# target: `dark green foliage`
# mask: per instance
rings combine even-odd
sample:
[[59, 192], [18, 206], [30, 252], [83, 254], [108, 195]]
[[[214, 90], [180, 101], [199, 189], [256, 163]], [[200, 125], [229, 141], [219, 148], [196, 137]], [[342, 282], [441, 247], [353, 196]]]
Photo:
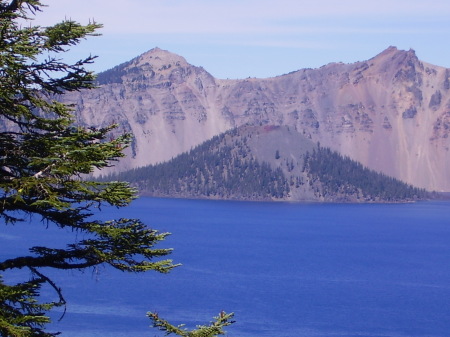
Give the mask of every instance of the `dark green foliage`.
[[[66, 304], [62, 298], [59, 302], [39, 304], [35, 298], [39, 296], [39, 292], [42, 284], [47, 282], [46, 278], [37, 275], [30, 280], [14, 285], [6, 285], [3, 283], [0, 274], [0, 336], [52, 336], [55, 334], [45, 333], [42, 329], [45, 325], [50, 322], [49, 318], [45, 316], [45, 312], [55, 306], [60, 306]], [[23, 315], [23, 313], [28, 313], [28, 315]]]
[[190, 331], [183, 329], [183, 325], [177, 326], [172, 325], [167, 321], [159, 317], [159, 314], [150, 312], [146, 315], [153, 321], [153, 326], [157, 328], [162, 331], [166, 332], [166, 335], [173, 334], [184, 337], [213, 337], [225, 334], [224, 327], [230, 325], [235, 322], [232, 319], [234, 315], [233, 313], [229, 314], [222, 312], [216, 317], [214, 317], [214, 321], [207, 325], [197, 326], [197, 328]]
[[188, 153], [184, 153], [165, 163], [135, 169], [112, 176], [107, 178], [132, 182], [144, 193], [160, 196], [208, 197], [261, 200], [286, 197], [289, 192], [289, 183], [280, 168], [273, 169], [268, 163], [260, 162], [250, 155], [243, 141], [235, 140], [231, 145], [226, 145], [225, 138], [231, 136], [235, 130], [227, 133], [217, 136], [193, 149]]
[[[55, 306], [64, 304], [61, 290], [43, 273], [44, 268], [79, 270], [106, 264], [123, 271], [140, 272], [151, 270], [167, 272], [174, 267], [170, 260], [157, 260], [170, 253], [171, 249], [154, 249], [155, 245], [169, 234], [149, 229], [137, 219], [97, 220], [91, 216], [102, 206], [126, 207], [136, 196], [134, 190], [125, 182], [98, 182], [81, 178], [95, 169], [102, 169], [123, 156], [122, 150], [130, 144], [131, 135], [123, 135], [110, 140], [110, 132], [115, 125], [99, 129], [73, 125], [72, 109], [54, 98], [68, 91], [93, 88], [95, 76], [84, 67], [95, 59], [90, 57], [72, 64], [63, 63], [58, 55], [88, 36], [96, 35], [95, 31], [101, 26], [93, 22], [84, 26], [68, 19], [51, 27], [39, 27], [29, 25], [30, 17], [41, 10], [42, 4], [36, 0], [0, 1], [0, 126], [0, 220], [2, 224], [19, 226], [25, 221], [37, 226], [44, 222], [53, 227], [73, 229], [73, 239], [63, 248], [41, 247], [30, 247], [28, 255], [5, 259], [0, 257], [0, 336], [53, 336], [44, 329], [49, 320], [45, 313]], [[55, 290], [56, 302], [41, 303], [40, 290], [45, 283]], [[20, 282], [7, 280], [14, 271], [26, 268], [30, 276]]]
[[308, 171], [308, 175], [312, 184], [313, 182], [320, 181], [323, 197], [341, 194], [356, 198], [372, 201], [389, 201], [393, 202], [398, 201], [415, 200], [429, 197], [429, 193], [422, 189], [416, 188], [384, 174], [376, 172], [365, 167], [363, 165], [327, 148], [319, 147], [318, 149], [308, 154], [305, 158], [304, 170]]
[[424, 199], [431, 196], [424, 190], [415, 188], [389, 176], [367, 169], [360, 164], [327, 148], [322, 148], [319, 143], [312, 152], [300, 150], [296, 158], [291, 154], [285, 157], [281, 156], [283, 151], [276, 150], [271, 164], [257, 160], [254, 153], [259, 151], [248, 142], [253, 132], [244, 127], [228, 131], [165, 163], [140, 168], [116, 174], [106, 178], [121, 181], [129, 181], [144, 194], [155, 196], [255, 200], [284, 199], [332, 201], [347, 202], [397, 202]]

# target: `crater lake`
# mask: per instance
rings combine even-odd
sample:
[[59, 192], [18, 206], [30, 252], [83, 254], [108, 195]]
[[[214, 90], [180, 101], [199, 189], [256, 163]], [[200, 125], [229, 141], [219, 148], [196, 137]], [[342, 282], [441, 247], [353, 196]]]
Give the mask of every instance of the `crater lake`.
[[[152, 326], [145, 313], [153, 311], [174, 324], [185, 324], [189, 330], [200, 324], [207, 324], [222, 311], [235, 313], [235, 323], [225, 329], [229, 337], [313, 337], [317, 336], [400, 337], [447, 337], [450, 333], [450, 202], [434, 201], [403, 204], [339, 204], [270, 202], [245, 202], [149, 198], [141, 197], [124, 209], [106, 208], [98, 215], [104, 218], [141, 218], [149, 227], [172, 234], [156, 248], [174, 248], [170, 258], [183, 265], [166, 274], [155, 273], [129, 274], [103, 267], [88, 272], [64, 271], [51, 274], [67, 300], [66, 312], [61, 320], [62, 308], [52, 314], [54, 322], [49, 331], [60, 331], [67, 337], [118, 336], [164, 336]], [[37, 223], [6, 226], [0, 235], [2, 259], [25, 252], [30, 245], [57, 244], [78, 234]]]

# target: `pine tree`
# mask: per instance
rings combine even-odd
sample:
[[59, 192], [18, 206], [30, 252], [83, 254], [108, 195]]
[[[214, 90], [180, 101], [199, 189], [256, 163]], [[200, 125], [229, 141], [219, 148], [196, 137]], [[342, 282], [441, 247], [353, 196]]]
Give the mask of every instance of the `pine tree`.
[[[52, 307], [65, 304], [61, 290], [44, 273], [43, 268], [48, 267], [61, 270], [82, 270], [102, 264], [106, 264], [123, 271], [138, 272], [153, 270], [165, 273], [175, 267], [171, 260], [164, 259], [171, 249], [157, 249], [153, 246], [169, 235], [148, 228], [138, 219], [118, 219], [102, 221], [93, 218], [94, 211], [104, 205], [122, 207], [128, 205], [135, 197], [135, 191], [125, 182], [96, 182], [84, 178], [94, 170], [105, 168], [123, 156], [123, 151], [130, 142], [130, 135], [122, 135], [114, 139], [108, 137], [114, 125], [105, 128], [83, 127], [74, 124], [71, 108], [58, 101], [57, 97], [65, 92], [93, 88], [95, 76], [85, 67], [95, 60], [92, 56], [72, 64], [63, 63], [59, 55], [89, 36], [94, 36], [100, 25], [94, 22], [82, 25], [68, 19], [50, 27], [32, 26], [30, 19], [41, 11], [43, 4], [37, 0], [0, 1], [0, 218], [3, 225], [19, 225], [26, 221], [38, 226], [43, 222], [52, 227], [73, 229], [75, 243], [67, 244], [65, 248], [31, 247], [29, 255], [0, 260], [0, 336], [52, 336], [56, 334], [44, 331], [48, 321], [47, 313]], [[6, 279], [11, 272], [24, 268], [30, 271], [31, 278], [14, 284]], [[49, 303], [41, 303], [40, 290], [45, 283], [55, 289], [56, 301]]]

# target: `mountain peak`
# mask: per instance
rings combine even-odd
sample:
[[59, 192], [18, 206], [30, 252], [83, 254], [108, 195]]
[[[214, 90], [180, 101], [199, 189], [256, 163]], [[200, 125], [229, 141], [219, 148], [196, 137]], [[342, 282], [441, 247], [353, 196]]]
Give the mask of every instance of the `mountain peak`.
[[181, 56], [171, 52], [156, 47], [142, 54], [136, 58], [136, 63], [133, 65], [137, 66], [148, 63], [152, 65], [153, 67], [158, 69], [166, 67], [179, 66], [185, 67], [189, 65], [186, 60], [186, 59]]
[[165, 50], [156, 47], [136, 57], [131, 60], [106, 71], [98, 74], [97, 79], [98, 84], [123, 83], [125, 77], [128, 77], [128, 80], [134, 81], [140, 79], [147, 78], [144, 74], [148, 74], [148, 78], [155, 78], [155, 74], [159, 74], [163, 77], [158, 76], [157, 78], [159, 79], [167, 77], [177, 68], [187, 68], [191, 66], [183, 57]]
[[371, 59], [372, 60], [384, 60], [382, 59], [391, 60], [396, 58], [409, 59], [414, 59], [418, 60], [417, 56], [416, 55], [415, 50], [411, 49], [410, 48], [407, 52], [406, 50], [401, 50], [394, 46], [391, 46], [386, 49]]

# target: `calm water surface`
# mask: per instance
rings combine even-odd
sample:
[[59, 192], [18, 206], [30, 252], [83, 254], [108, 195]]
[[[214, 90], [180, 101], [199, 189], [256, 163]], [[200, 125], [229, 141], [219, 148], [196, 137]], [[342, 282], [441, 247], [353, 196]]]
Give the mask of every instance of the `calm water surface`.
[[[450, 202], [427, 202], [412, 204], [384, 205], [272, 203], [205, 201], [141, 198], [125, 209], [102, 212], [105, 217], [139, 217], [152, 227], [173, 233], [161, 246], [175, 248], [171, 258], [184, 265], [165, 275], [154, 273], [127, 274], [103, 268], [87, 273], [65, 272], [58, 279], [68, 302], [66, 316], [53, 327], [70, 337], [105, 336], [161, 336], [158, 331], [149, 327], [150, 322], [145, 315], [147, 311], [157, 311], [159, 315], [177, 324], [186, 323], [189, 328], [208, 322], [221, 311], [235, 312], [236, 323], [227, 328], [228, 336], [251, 337], [353, 336], [364, 337], [399, 336], [450, 337]], [[8, 227], [8, 231], [0, 234], [0, 241], [4, 244], [1, 253], [9, 255], [43, 239], [40, 228], [31, 237], [22, 230]], [[47, 242], [61, 242], [61, 234], [44, 231]]]

